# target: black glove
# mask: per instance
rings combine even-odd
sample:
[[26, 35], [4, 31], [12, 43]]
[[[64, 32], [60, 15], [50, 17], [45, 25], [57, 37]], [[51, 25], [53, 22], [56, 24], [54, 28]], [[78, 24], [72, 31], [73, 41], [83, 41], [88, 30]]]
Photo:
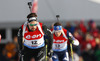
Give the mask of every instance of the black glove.
[[53, 50], [49, 50], [51, 51], [48, 51], [47, 55], [50, 59], [51, 58], [53, 54]]
[[21, 50], [19, 50], [19, 54], [22, 55], [24, 55], [24, 52]]
[[24, 52], [21, 50], [19, 50], [19, 57], [20, 57], [18, 61], [24, 61], [23, 56], [24, 58]]
[[69, 36], [69, 41], [70, 43], [74, 43], [73, 39], [70, 37]]

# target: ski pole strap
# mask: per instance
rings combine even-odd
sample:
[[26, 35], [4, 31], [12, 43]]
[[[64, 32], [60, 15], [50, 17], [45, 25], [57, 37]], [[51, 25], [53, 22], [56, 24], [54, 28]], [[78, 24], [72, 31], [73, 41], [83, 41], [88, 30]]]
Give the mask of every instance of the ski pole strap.
[[39, 30], [42, 34], [43, 36], [44, 34], [40, 26], [39, 22], [37, 22], [37, 25]]
[[61, 32], [62, 31], [63, 36], [67, 39], [68, 39], [65, 34], [62, 28]]

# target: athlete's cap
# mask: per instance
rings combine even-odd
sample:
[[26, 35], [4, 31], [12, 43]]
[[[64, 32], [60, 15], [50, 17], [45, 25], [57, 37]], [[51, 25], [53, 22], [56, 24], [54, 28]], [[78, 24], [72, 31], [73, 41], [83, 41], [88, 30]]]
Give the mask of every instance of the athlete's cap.
[[62, 26], [54, 26], [54, 30], [62, 30]]

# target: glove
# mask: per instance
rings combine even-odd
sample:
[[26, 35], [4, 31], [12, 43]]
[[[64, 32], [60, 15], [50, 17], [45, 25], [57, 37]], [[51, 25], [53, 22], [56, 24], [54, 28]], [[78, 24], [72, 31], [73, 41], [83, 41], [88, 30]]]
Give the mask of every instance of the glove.
[[24, 55], [24, 53], [21, 49], [19, 52], [20, 55]]
[[48, 57], [51, 58], [53, 54], [53, 50], [50, 50], [47, 54]]
[[69, 42], [73, 44], [74, 42], [70, 36], [69, 38]]

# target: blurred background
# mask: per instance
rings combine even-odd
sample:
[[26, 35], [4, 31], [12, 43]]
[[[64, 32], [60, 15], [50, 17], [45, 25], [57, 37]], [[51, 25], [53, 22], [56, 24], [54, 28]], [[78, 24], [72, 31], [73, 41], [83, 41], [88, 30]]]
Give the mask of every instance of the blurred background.
[[[46, 26], [47, 25], [51, 30], [53, 25], [57, 20], [56, 15], [60, 15], [59, 20], [62, 24], [64, 28], [71, 32], [74, 36], [74, 37], [78, 39], [80, 43], [80, 46], [73, 46], [74, 54], [74, 60], [77, 61], [100, 61], [100, 0], [38, 0], [36, 4], [37, 4], [38, 9], [37, 10], [38, 20], [39, 22], [43, 22]], [[17, 39], [17, 35], [18, 29], [26, 20], [27, 22], [27, 16], [30, 12], [29, 8], [27, 4], [29, 2], [31, 2], [31, 0], [0, 0], [0, 32], [2, 40], [1, 38], [0, 43], [0, 61], [18, 61], [18, 56]], [[71, 57], [70, 57], [70, 61], [71, 61]], [[70, 53], [70, 48], [69, 51]], [[68, 55], [70, 56], [70, 54]], [[33, 1], [34, 3], [34, 0]]]

